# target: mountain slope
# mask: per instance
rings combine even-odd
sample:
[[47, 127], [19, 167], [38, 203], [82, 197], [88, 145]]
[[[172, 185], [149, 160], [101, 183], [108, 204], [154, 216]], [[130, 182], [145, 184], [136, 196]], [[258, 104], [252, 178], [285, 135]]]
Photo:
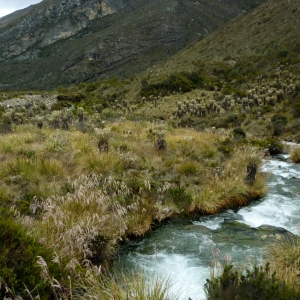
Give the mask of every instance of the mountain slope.
[[18, 18], [6, 17], [0, 20], [0, 67], [2, 71], [0, 75], [0, 87], [21, 89], [28, 88], [49, 88], [64, 84], [68, 84], [111, 76], [125, 77], [137, 74], [156, 63], [166, 59], [179, 51], [192, 42], [201, 39], [209, 33], [222, 26], [231, 19], [263, 2], [264, 0], [165, 0], [105, 0], [101, 1], [83, 0], [45, 0]]
[[[214, 65], [220, 63], [239, 69], [245, 74], [248, 72], [255, 72], [260, 73], [273, 71], [276, 67], [278, 63], [284, 64], [288, 63], [294, 65], [294, 69], [299, 68], [300, 58], [300, 42], [299, 38], [300, 16], [300, 6], [298, 0], [269, 0], [244, 16], [236, 18], [228, 23], [222, 28], [214, 32], [199, 42], [183, 50], [172, 58], [165, 64], [159, 67], [159, 72], [166, 75], [179, 69], [190, 71], [194, 70], [204, 63], [207, 67], [211, 62]], [[241, 70], [242, 66], [247, 66], [247, 69]]]
[[[7, 59], [16, 57], [20, 60], [36, 57], [40, 51], [40, 49], [57, 41], [72, 36], [82, 29], [88, 26], [90, 22], [95, 19], [104, 17], [106, 15], [114, 13], [128, 4], [131, 0], [124, 0], [112, 1], [114, 0], [95, 1], [87, 0], [89, 1], [53, 0], [44, 0], [42, 3], [32, 6], [28, 9], [21, 11], [16, 15], [21, 17], [15, 18], [13, 14], [0, 20], [0, 38], [1, 42], [0, 49], [2, 58]], [[27, 51], [31, 48], [34, 48], [34, 51]]]

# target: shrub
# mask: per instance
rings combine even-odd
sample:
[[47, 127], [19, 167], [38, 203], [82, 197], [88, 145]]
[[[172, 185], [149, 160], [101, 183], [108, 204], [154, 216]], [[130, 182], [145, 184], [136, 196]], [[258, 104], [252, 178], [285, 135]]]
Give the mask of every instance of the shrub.
[[9, 113], [5, 113], [0, 116], [0, 133], [2, 134], [6, 134], [11, 132], [12, 130], [12, 124], [11, 117]]
[[180, 91], [184, 93], [200, 87], [203, 87], [205, 79], [200, 73], [196, 72], [182, 72], [173, 74], [166, 79], [159, 83], [153, 84], [148, 84], [148, 82], [144, 80], [141, 92], [141, 97], [146, 97], [152, 95], [156, 95], [160, 94], [165, 95], [174, 91]]
[[252, 140], [251, 143], [253, 146], [258, 147], [259, 147], [266, 150], [270, 155], [274, 155], [281, 154], [284, 152], [284, 147], [282, 143], [278, 140], [271, 138], [266, 138], [268, 139], [258, 140]]
[[288, 50], [284, 49], [280, 51], [279, 50], [278, 57], [279, 58], [286, 58], [289, 52]]
[[288, 288], [286, 284], [280, 281], [277, 277], [275, 273], [270, 274], [269, 264], [266, 264], [265, 267], [259, 267], [255, 266], [253, 270], [246, 270], [245, 274], [233, 269], [233, 265], [225, 266], [223, 273], [220, 277], [207, 280], [205, 287], [208, 300], [223, 300], [227, 299], [229, 300], [233, 299], [238, 300], [250, 299], [263, 300], [286, 300], [299, 299], [299, 296], [295, 291]]
[[134, 154], [130, 152], [125, 152], [127, 153], [120, 153], [120, 159], [121, 165], [123, 170], [134, 169], [135, 169], [139, 168], [139, 157]]
[[73, 93], [75, 94], [62, 95], [58, 95], [57, 98], [58, 101], [68, 101], [76, 103], [81, 101], [81, 100], [86, 98], [86, 95], [83, 93]]
[[280, 141], [273, 139], [268, 139], [269, 142], [267, 146], [268, 151], [270, 155], [274, 155], [281, 154], [284, 152], [284, 147], [280, 142]]
[[[40, 274], [40, 270], [36, 266], [37, 256], [42, 255], [49, 261], [51, 261], [51, 253], [43, 248], [43, 246], [28, 236], [22, 226], [9, 219], [4, 219], [0, 218], [0, 280], [10, 289], [12, 294], [8, 295], [15, 297], [15, 295], [28, 296], [25, 291], [25, 287], [31, 291], [36, 288], [35, 293], [38, 293], [42, 299], [51, 299], [51, 291], [49, 286], [41, 281]], [[5, 289], [1, 288], [0, 293], [1, 299], [4, 299], [5, 293]], [[53, 268], [50, 269], [55, 272]]]
[[97, 145], [100, 152], [108, 152], [109, 148], [109, 141], [111, 137], [111, 132], [110, 128], [101, 128], [103, 129], [98, 128], [94, 128], [95, 133], [97, 137]]
[[239, 140], [243, 138], [246, 138], [246, 134], [244, 130], [242, 128], [238, 127], [239, 128], [234, 128], [232, 132], [233, 136], [235, 140]]
[[52, 111], [57, 111], [62, 110], [62, 109], [71, 107], [73, 105], [69, 102], [67, 101], [59, 101], [61, 102], [57, 102], [52, 105], [51, 108]]
[[2, 134], [6, 134], [12, 132], [12, 127], [11, 122], [6, 122], [0, 121], [0, 133]]
[[278, 136], [282, 134], [283, 131], [285, 126], [287, 123], [288, 122], [287, 117], [281, 114], [275, 114], [271, 119], [272, 125], [273, 123], [273, 134], [274, 136]]
[[159, 150], [165, 150], [167, 147], [167, 143], [163, 137], [159, 137], [156, 142], [155, 145], [156, 149]]
[[96, 265], [98, 265], [102, 264], [106, 262], [112, 258], [112, 253], [114, 253], [114, 250], [110, 248], [110, 243], [112, 243], [112, 240], [104, 235], [99, 234], [95, 236], [95, 237], [90, 243], [90, 250], [91, 250], [93, 254], [91, 258], [91, 262]]
[[218, 117], [216, 121], [215, 126], [218, 128], [230, 128], [232, 126], [237, 126], [237, 122], [238, 123], [240, 122], [237, 115], [235, 114], [229, 114], [223, 117]]

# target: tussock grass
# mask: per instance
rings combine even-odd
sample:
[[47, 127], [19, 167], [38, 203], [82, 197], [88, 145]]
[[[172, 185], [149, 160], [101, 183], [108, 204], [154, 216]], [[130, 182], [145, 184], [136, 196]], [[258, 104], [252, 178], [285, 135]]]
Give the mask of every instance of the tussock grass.
[[[222, 142], [229, 137], [228, 133], [202, 132], [187, 128], [172, 128], [165, 122], [135, 122], [120, 120], [105, 125], [109, 134], [108, 151], [100, 151], [98, 143], [99, 135], [103, 130], [88, 130], [83, 133], [70, 125], [70, 130], [55, 129], [46, 127], [39, 130], [32, 126], [19, 126], [11, 133], [4, 136], [0, 148], [2, 167], [0, 171], [0, 195], [6, 202], [14, 206], [13, 211], [17, 220], [26, 227], [28, 233], [58, 256], [62, 269], [69, 273], [77, 288], [72, 293], [72, 298], [76, 297], [76, 292], [80, 291], [81, 299], [90, 299], [96, 295], [103, 295], [103, 299], [130, 297], [130, 299], [167, 299], [165, 291], [166, 284], [161, 282], [154, 285], [152, 290], [145, 291], [143, 280], [132, 278], [121, 282], [105, 279], [89, 283], [78, 277], [80, 270], [88, 276], [91, 267], [101, 265], [103, 269], [109, 269], [109, 262], [118, 250], [120, 242], [129, 237], [142, 237], [156, 225], [175, 214], [184, 214], [198, 212], [210, 214], [245, 205], [265, 192], [264, 178], [258, 173], [252, 186], [244, 183], [247, 165], [250, 161], [260, 165], [260, 159], [257, 151], [239, 146], [232, 149], [231, 156], [225, 156], [219, 149]], [[159, 137], [164, 137], [167, 147], [161, 151], [154, 145]], [[87, 285], [87, 289], [81, 289], [80, 284]], [[98, 287], [107, 292], [99, 294]], [[67, 285], [64, 278], [62, 285]], [[125, 290], [120, 288], [123, 283]]]
[[126, 276], [118, 273], [114, 276], [106, 277], [102, 277], [99, 283], [99, 279], [91, 276], [85, 281], [84, 290], [87, 292], [77, 298], [75, 295], [75, 299], [92, 299], [101, 297], [101, 299], [128, 299], [151, 300], [174, 300], [179, 298], [177, 296], [170, 293], [171, 284], [169, 280], [157, 278], [147, 279], [147, 275], [134, 273]]
[[[145, 193], [143, 186], [144, 180], [150, 180], [150, 185], [154, 186], [163, 181], [170, 182], [175, 188], [178, 183], [188, 194], [192, 192], [194, 200], [189, 208], [190, 211], [198, 210], [204, 213], [215, 213], [226, 208], [246, 205], [251, 199], [261, 196], [264, 192], [264, 179], [259, 173], [252, 187], [244, 183], [247, 160], [251, 153], [244, 150], [234, 149], [231, 158], [225, 158], [218, 149], [218, 145], [229, 135], [210, 132], [198, 132], [192, 129], [182, 128], [173, 129], [166, 123], [134, 122], [121, 120], [108, 125], [110, 136], [108, 153], [100, 152], [97, 146], [97, 136], [93, 131], [84, 133], [76, 130], [64, 131], [60, 129], [56, 130], [48, 128], [41, 130], [31, 126], [18, 126], [14, 133], [3, 136], [3, 142], [0, 147], [0, 153], [3, 162], [2, 177], [8, 175], [15, 176], [14, 180], [29, 182], [31, 187], [30, 196], [38, 191], [37, 196], [47, 198], [51, 192], [61, 194], [65, 191], [66, 182], [71, 182], [83, 174], [88, 175], [92, 173], [115, 176], [118, 180], [126, 182], [135, 194], [140, 191], [152, 206], [156, 206], [157, 196], [153, 191]], [[152, 212], [144, 217], [140, 210], [135, 214], [134, 221], [131, 221], [132, 227], [141, 228], [133, 231], [140, 235], [150, 229], [156, 210], [152, 207]], [[155, 146], [156, 139], [163, 134], [167, 144], [167, 149], [163, 151], [157, 150]], [[165, 200], [172, 206], [172, 198], [166, 195]], [[126, 200], [121, 205], [129, 205], [134, 201]], [[45, 192], [45, 185], [48, 181], [50, 189]], [[142, 208], [149, 210], [143, 203]]]
[[[234, 156], [226, 162], [222, 171], [221, 174], [215, 173], [211, 173], [203, 179], [201, 187], [194, 191], [193, 196], [193, 202], [190, 208], [191, 211], [198, 211], [204, 214], [214, 214], [225, 209], [241, 207], [246, 205], [253, 199], [263, 196], [266, 192], [265, 183], [265, 178], [260, 174], [258, 174], [253, 185], [250, 186], [245, 183], [245, 171], [248, 163], [257, 157], [253, 156], [253, 152], [247, 149], [243, 149], [236, 152]], [[258, 163], [260, 160], [259, 156], [257, 156]]]
[[271, 268], [277, 273], [278, 277], [282, 279], [288, 286], [292, 287], [300, 292], [300, 285], [299, 287], [300, 282], [299, 278], [300, 256], [300, 241], [299, 237], [289, 237], [277, 241], [273, 244], [268, 247], [268, 251], [270, 255], [268, 258], [271, 264]]
[[[61, 299], [65, 300], [70, 299], [87, 299], [105, 299], [109, 300], [112, 299], [167, 300], [178, 299], [177, 295], [171, 292], [171, 284], [170, 280], [158, 277], [149, 279], [143, 272], [133, 272], [130, 274], [124, 275], [121, 270], [114, 270], [109, 274], [105, 274], [102, 268], [90, 264], [86, 264], [86, 272], [82, 272], [79, 268], [76, 272], [77, 281], [73, 282], [69, 276], [68, 281], [64, 285], [52, 275], [45, 260], [39, 255], [37, 265], [41, 270], [44, 281], [50, 284], [55, 299]], [[61, 265], [60, 257], [56, 255], [53, 260], [55, 264]], [[75, 271], [76, 262], [72, 262]], [[33, 295], [29, 293], [31, 297]]]
[[116, 166], [117, 168], [117, 165], [119, 161], [118, 155], [115, 153], [107, 153], [109, 154], [104, 153], [100, 155], [98, 151], [94, 150], [91, 149], [91, 151], [84, 154], [80, 153], [76, 156], [75, 161], [76, 159], [76, 173], [79, 174], [82, 172], [87, 173], [85, 174], [96, 172], [94, 173], [103, 174], [107, 174], [113, 171]]
[[49, 198], [42, 200], [37, 199], [32, 203], [31, 208], [34, 214], [41, 213], [43, 218], [39, 221], [34, 218], [25, 217], [21, 218], [22, 223], [28, 228], [29, 232], [37, 238], [49, 248], [54, 250], [61, 257], [67, 258], [70, 260], [75, 259], [79, 261], [92, 257], [91, 246], [92, 241], [99, 235], [109, 238], [108, 244], [115, 244], [118, 238], [124, 236], [126, 228], [125, 218], [126, 210], [112, 197], [107, 196], [109, 189], [113, 189], [121, 196], [126, 196], [129, 191], [124, 187], [120, 186], [110, 178], [102, 182], [102, 189], [100, 189], [100, 177], [95, 175], [87, 177], [83, 176], [78, 178], [78, 182], [73, 182], [74, 193], [69, 193], [64, 196], [49, 197]]
[[300, 163], [300, 147], [296, 147], [298, 148], [293, 148], [291, 151], [291, 160], [295, 163]]

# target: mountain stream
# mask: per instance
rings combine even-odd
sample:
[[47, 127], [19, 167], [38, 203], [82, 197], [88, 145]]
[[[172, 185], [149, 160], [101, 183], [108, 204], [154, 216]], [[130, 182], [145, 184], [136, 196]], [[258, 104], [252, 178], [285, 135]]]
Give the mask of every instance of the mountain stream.
[[153, 232], [148, 237], [125, 246], [122, 251], [118, 260], [122, 265], [123, 270], [142, 270], [147, 278], [161, 278], [168, 279], [171, 283], [171, 293], [180, 299], [205, 300], [204, 284], [209, 277], [213, 265], [230, 261], [240, 266], [264, 263], [268, 259], [265, 247], [268, 243], [280, 238], [288, 233], [298, 234], [300, 221], [300, 164], [296, 165], [289, 160], [288, 155], [280, 155], [264, 162], [262, 171], [268, 173], [268, 192], [264, 198], [236, 211], [229, 210], [218, 215], [201, 217], [198, 221], [178, 220], [169, 222]]

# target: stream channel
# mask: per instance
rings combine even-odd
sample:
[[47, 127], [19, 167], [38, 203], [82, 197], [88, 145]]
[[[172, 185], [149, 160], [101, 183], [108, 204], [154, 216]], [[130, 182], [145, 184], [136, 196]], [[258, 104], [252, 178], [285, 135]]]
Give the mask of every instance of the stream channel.
[[130, 243], [123, 248], [118, 259], [121, 264], [123, 270], [142, 270], [147, 278], [162, 278], [170, 280], [172, 294], [180, 299], [205, 300], [204, 286], [206, 279], [210, 277], [211, 266], [214, 261], [224, 262], [224, 259], [231, 257], [231, 263], [236, 263], [240, 266], [244, 265], [261, 264], [267, 260], [267, 254], [265, 248], [267, 244], [290, 233], [299, 234], [300, 214], [300, 164], [294, 164], [289, 160], [288, 155], [280, 155], [264, 161], [262, 171], [268, 173], [268, 192], [264, 198], [236, 211], [229, 210], [218, 215], [202, 217], [197, 221], [182, 220], [170, 221], [141, 240]]

